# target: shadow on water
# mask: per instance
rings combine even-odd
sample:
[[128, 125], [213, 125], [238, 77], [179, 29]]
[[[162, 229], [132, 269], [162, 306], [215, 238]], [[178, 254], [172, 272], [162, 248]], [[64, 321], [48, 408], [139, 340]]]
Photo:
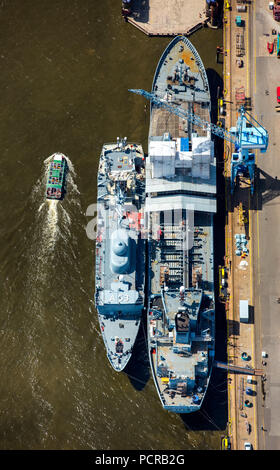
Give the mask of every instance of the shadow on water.
[[69, 171], [69, 168], [67, 163], [66, 162], [65, 168], [63, 180], [63, 187], [61, 199], [62, 201], [67, 195], [67, 179]]
[[144, 23], [148, 23], [149, 19], [149, 11], [150, 9], [149, 4], [149, 0], [135, 0], [133, 1], [132, 12], [132, 17], [138, 22]]
[[221, 77], [215, 70], [211, 68], [207, 68], [206, 72], [208, 79], [210, 91], [211, 99], [211, 120], [212, 124], [217, 122], [218, 109], [217, 105], [217, 101], [222, 91], [223, 87], [223, 81]]
[[227, 375], [225, 371], [214, 369], [213, 370], [211, 378], [206, 396], [200, 410], [191, 414], [181, 414], [180, 416], [187, 430], [196, 431], [224, 431], [227, 424]]
[[146, 322], [146, 315], [143, 315], [141, 323], [136, 341], [134, 345], [133, 352], [132, 356], [125, 369], [124, 372], [128, 377], [131, 383], [135, 389], [139, 391], [143, 390], [147, 383], [150, 377], [150, 370], [148, 354], [147, 349]]
[[[141, 323], [139, 330], [133, 349], [132, 356], [130, 360], [124, 370], [124, 373], [126, 373], [132, 385], [135, 389], [139, 391], [143, 390], [149, 380], [150, 376], [150, 367], [148, 354], [147, 331], [147, 314], [145, 310], [142, 312]], [[145, 279], [147, 280], [149, 275], [148, 270], [148, 263], [145, 263]], [[148, 303], [147, 294], [147, 289], [145, 289], [145, 305], [149, 304]], [[147, 259], [147, 249], [148, 251], [147, 243], [145, 243], [145, 259]], [[148, 156], [145, 154], [145, 158]]]

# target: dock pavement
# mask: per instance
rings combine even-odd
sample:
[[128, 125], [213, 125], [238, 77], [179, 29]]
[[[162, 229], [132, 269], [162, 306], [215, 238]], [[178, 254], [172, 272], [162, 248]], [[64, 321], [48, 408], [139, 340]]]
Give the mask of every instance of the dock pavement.
[[197, 0], [193, 2], [182, 0], [171, 1], [169, 0], [134, 0], [131, 15], [127, 17], [127, 21], [147, 35], [152, 36], [174, 36], [182, 34], [188, 35], [207, 24], [208, 19], [206, 15], [206, 0]]
[[[226, 303], [227, 325], [227, 355], [229, 364], [246, 367], [259, 370], [259, 375], [253, 375], [247, 381], [247, 376], [240, 374], [228, 373], [228, 433], [232, 450], [245, 450], [245, 443], [249, 442], [254, 450], [258, 450], [258, 430], [257, 399], [261, 392], [262, 371], [260, 361], [256, 356], [255, 348], [254, 287], [254, 238], [252, 217], [254, 197], [250, 193], [250, 181], [244, 177], [239, 178], [232, 195], [230, 189], [230, 177], [231, 173], [230, 162], [234, 146], [225, 141], [224, 150], [226, 194], [226, 226], [225, 230], [226, 246], [225, 266], [228, 274], [228, 298]], [[242, 105], [250, 112], [252, 108], [252, 97], [251, 72], [250, 32], [252, 17], [252, 2], [239, 2], [235, 0], [224, 4], [223, 72], [224, 78], [223, 108], [226, 129], [236, 125], [239, 110]], [[248, 300], [249, 306], [249, 323], [243, 323], [240, 319], [239, 304], [240, 300]], [[241, 235], [246, 236], [248, 254], [237, 255], [236, 236]], [[239, 5], [243, 5], [243, 12], [238, 11]], [[237, 17], [241, 17], [241, 26], [237, 21]]]

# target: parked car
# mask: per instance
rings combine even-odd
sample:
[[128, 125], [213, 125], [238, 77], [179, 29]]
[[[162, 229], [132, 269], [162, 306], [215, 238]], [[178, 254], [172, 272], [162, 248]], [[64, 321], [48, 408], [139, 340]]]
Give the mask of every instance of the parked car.
[[245, 450], [252, 450], [252, 444], [249, 442], [245, 442], [244, 445]]
[[277, 103], [280, 104], [280, 86], [278, 87], [277, 88]]

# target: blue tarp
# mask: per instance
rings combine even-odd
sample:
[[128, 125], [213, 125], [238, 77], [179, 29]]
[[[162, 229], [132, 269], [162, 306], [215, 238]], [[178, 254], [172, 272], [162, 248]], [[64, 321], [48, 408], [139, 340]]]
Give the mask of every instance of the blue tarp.
[[188, 151], [189, 149], [189, 138], [181, 138], [180, 152], [181, 151]]

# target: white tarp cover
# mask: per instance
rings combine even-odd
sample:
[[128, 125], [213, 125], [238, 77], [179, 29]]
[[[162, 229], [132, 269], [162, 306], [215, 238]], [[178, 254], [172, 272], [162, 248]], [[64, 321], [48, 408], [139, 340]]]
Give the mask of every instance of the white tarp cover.
[[149, 153], [150, 161], [152, 165], [152, 177], [155, 178], [167, 177], [171, 177], [175, 175], [175, 165], [176, 145], [176, 141], [150, 141], [149, 146]]
[[211, 164], [209, 163], [213, 160], [214, 150], [214, 144], [212, 140], [211, 141], [209, 137], [194, 136], [193, 134], [192, 139], [192, 151], [194, 159], [196, 163]]
[[175, 176], [175, 168], [187, 169], [187, 168], [191, 169], [191, 175], [195, 178], [200, 178], [206, 180], [210, 178], [210, 163], [213, 161], [214, 151], [213, 143], [209, 137], [204, 137], [192, 135], [192, 150], [185, 151], [181, 151], [181, 138], [177, 138], [176, 140], [171, 140], [149, 141], [149, 155], [152, 172], [152, 178], [171, 178]]
[[177, 143], [176, 162], [175, 164], [176, 168], [192, 168], [192, 177], [200, 177], [203, 179], [208, 179], [210, 174], [210, 164], [213, 159], [213, 142], [207, 137], [197, 137], [193, 135], [192, 140], [192, 150], [184, 151], [180, 150], [181, 148], [181, 138], [177, 138]]
[[171, 156], [175, 157], [176, 151], [176, 142], [172, 140], [169, 140], [165, 141], [161, 140], [159, 141], [150, 141], [149, 144], [149, 156]]

